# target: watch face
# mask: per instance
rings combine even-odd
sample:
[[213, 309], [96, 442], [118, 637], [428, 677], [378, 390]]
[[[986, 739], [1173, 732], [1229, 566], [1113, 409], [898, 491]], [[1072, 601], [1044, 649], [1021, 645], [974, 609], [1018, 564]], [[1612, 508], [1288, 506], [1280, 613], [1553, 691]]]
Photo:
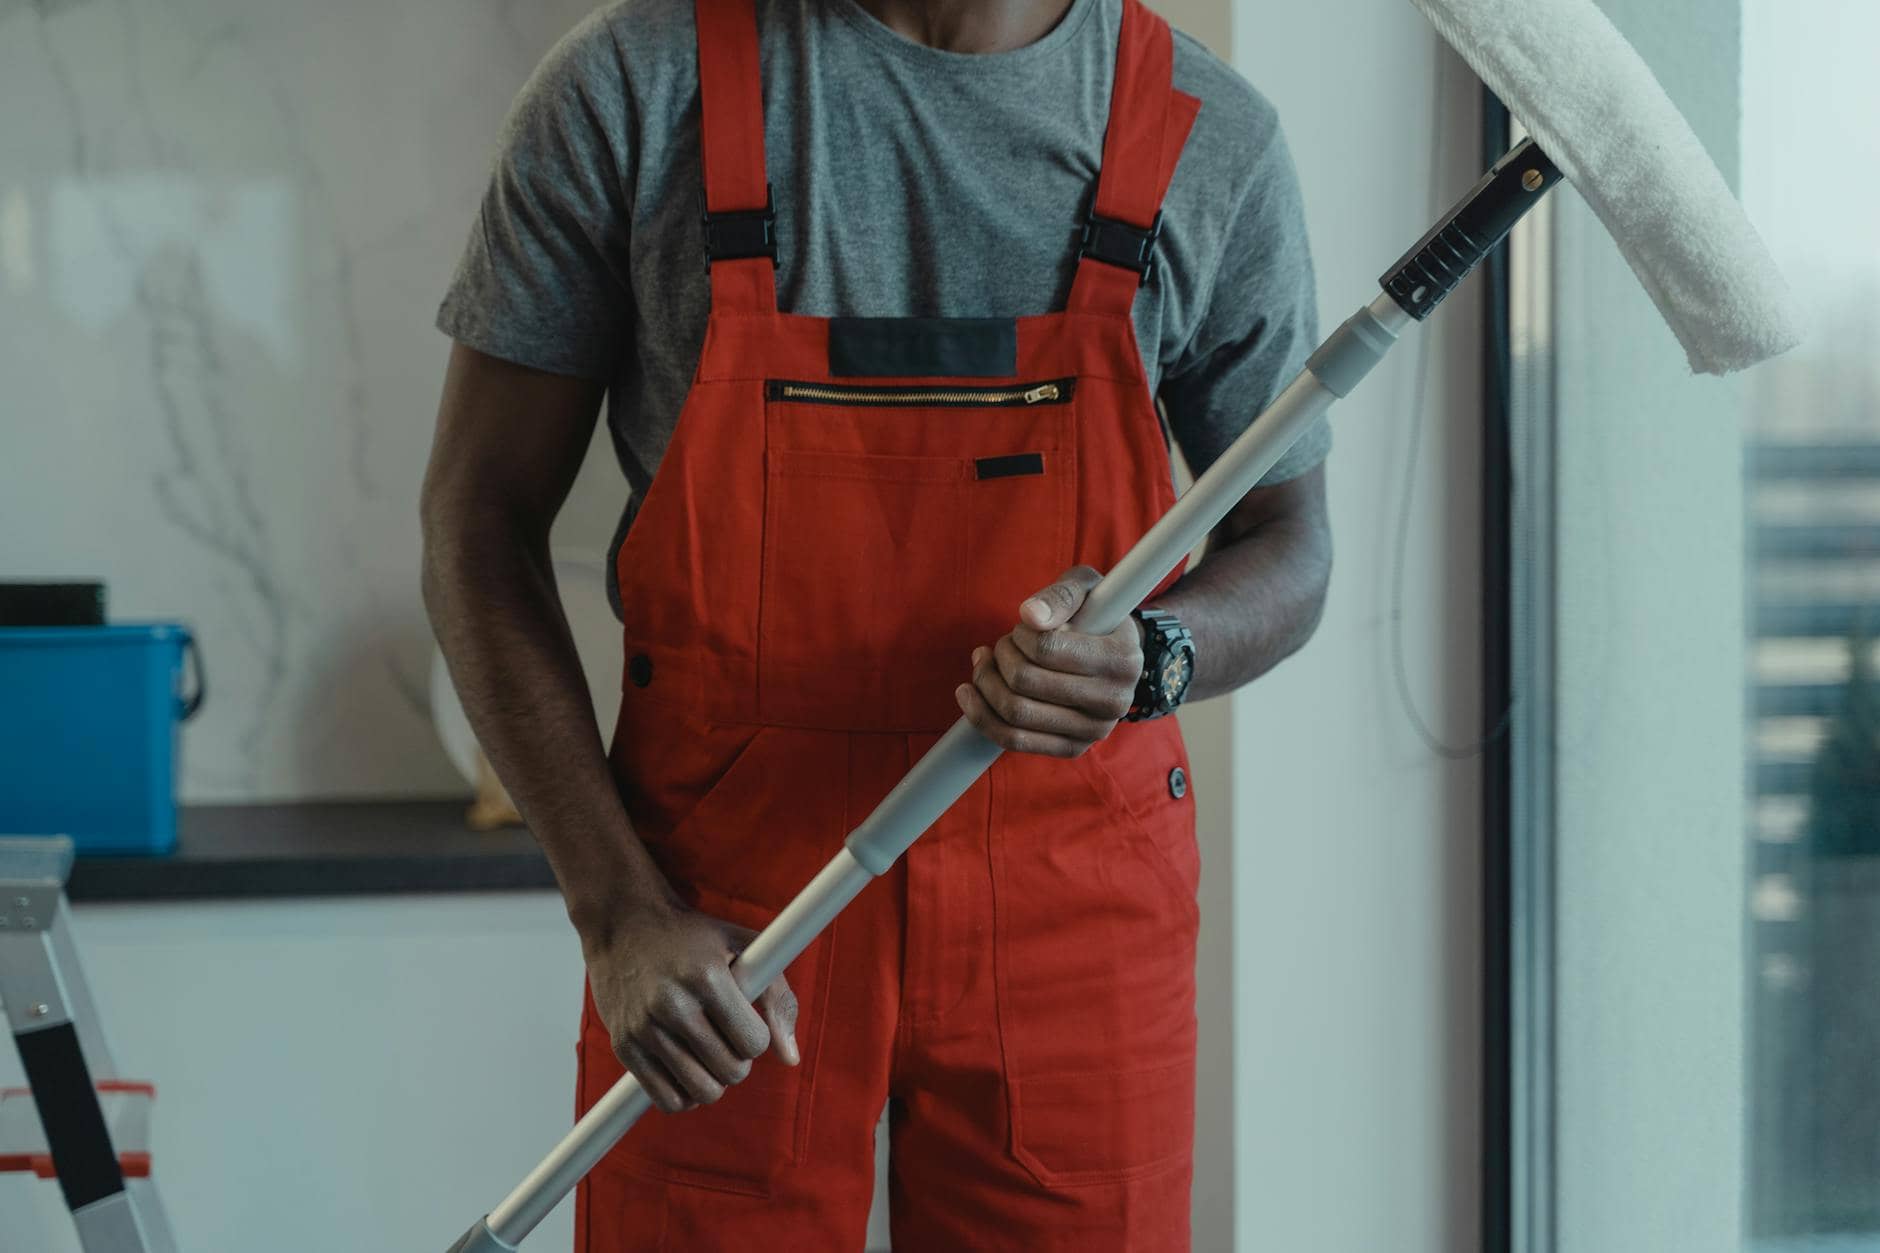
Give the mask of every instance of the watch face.
[[1165, 659], [1161, 669], [1160, 685], [1166, 701], [1172, 704], [1181, 700], [1192, 677], [1193, 660], [1192, 653], [1186, 648], [1179, 648]]

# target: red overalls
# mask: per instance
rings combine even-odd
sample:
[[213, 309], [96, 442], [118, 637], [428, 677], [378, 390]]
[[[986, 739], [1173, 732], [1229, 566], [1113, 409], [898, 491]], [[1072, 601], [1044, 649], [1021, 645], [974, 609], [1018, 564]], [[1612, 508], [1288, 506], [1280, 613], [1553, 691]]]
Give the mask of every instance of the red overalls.
[[[1007, 320], [847, 320], [779, 313], [769, 257], [714, 261], [709, 329], [680, 423], [618, 558], [629, 665], [611, 759], [636, 830], [688, 901], [707, 913], [759, 928], [819, 870], [849, 832], [958, 715], [951, 691], [969, 675], [971, 650], [1010, 631], [1022, 600], [1079, 561], [1106, 570], [1174, 500], [1168, 456], [1130, 323], [1138, 272], [1084, 256], [1065, 312]], [[1188, 1249], [1194, 1086], [1197, 851], [1182, 739], [1174, 718], [1123, 726], [1077, 761], [1009, 754], [791, 966], [801, 1066], [765, 1058], [717, 1104], [674, 1116], [650, 1113], [579, 1188], [575, 1246], [590, 1253], [642, 1250], [860, 1251], [873, 1188], [873, 1130], [891, 1097], [893, 1247], [900, 1253], [998, 1249], [1156, 1252]], [[1169, 28], [1135, 0], [1126, 1], [1095, 213], [1145, 229], [1153, 222], [1199, 103], [1172, 89]], [[697, 0], [707, 211], [757, 210], [767, 201], [757, 36], [751, 0]], [[590, 998], [582, 1020], [578, 1106], [584, 1110], [622, 1074]]]

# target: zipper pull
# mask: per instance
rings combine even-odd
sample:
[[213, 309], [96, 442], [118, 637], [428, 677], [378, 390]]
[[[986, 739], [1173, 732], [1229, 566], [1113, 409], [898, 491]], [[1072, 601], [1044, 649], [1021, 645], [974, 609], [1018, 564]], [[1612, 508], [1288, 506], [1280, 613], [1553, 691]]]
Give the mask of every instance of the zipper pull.
[[1054, 383], [1048, 383], [1033, 388], [1023, 393], [1023, 399], [1028, 405], [1048, 400], [1056, 400], [1059, 396], [1059, 386]]

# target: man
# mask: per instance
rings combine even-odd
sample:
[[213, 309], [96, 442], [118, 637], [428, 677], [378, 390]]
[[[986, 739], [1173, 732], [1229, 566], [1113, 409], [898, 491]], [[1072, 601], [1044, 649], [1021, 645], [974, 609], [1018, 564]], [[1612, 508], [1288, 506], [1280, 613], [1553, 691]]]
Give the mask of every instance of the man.
[[[1098, 576], [1173, 502], [1168, 436], [1204, 469], [1292, 375], [1316, 340], [1313, 288], [1295, 179], [1271, 108], [1234, 74], [1131, 0], [695, 0], [627, 0], [596, 13], [552, 51], [515, 104], [483, 210], [438, 321], [455, 340], [424, 499], [426, 603], [482, 744], [544, 847], [583, 943], [589, 984], [580, 1041], [582, 1108], [630, 1069], [658, 1106], [580, 1189], [580, 1249], [860, 1249], [871, 1198], [874, 1126], [889, 1108], [895, 1249], [1185, 1250], [1192, 1146], [1197, 846], [1176, 704], [1241, 686], [1301, 646], [1317, 622], [1329, 570], [1319, 428], [1222, 525], [1207, 557], [1103, 637], [1067, 625]], [[738, 993], [727, 963], [960, 713], [1009, 752], [892, 871], [875, 882], [755, 1005]], [[602, 398], [632, 498], [613, 569], [628, 675], [610, 750], [596, 729], [550, 569], [548, 531], [586, 447]]]

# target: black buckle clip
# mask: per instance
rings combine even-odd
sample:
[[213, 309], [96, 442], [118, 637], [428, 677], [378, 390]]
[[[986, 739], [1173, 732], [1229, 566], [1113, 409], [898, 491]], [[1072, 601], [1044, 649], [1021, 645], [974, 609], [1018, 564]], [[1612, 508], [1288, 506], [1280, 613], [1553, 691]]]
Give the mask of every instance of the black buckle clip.
[[1078, 254], [1080, 258], [1087, 256], [1108, 264], [1135, 271], [1139, 274], [1141, 285], [1147, 285], [1154, 268], [1154, 251], [1162, 230], [1163, 214], [1158, 210], [1148, 230], [1143, 230], [1122, 221], [1098, 216], [1093, 208], [1086, 216]]
[[765, 207], [760, 210], [743, 210], [714, 213], [705, 210], [701, 215], [707, 264], [719, 261], [769, 256], [775, 268], [778, 264], [778, 248], [775, 226], [776, 220], [771, 189], [767, 183]]

